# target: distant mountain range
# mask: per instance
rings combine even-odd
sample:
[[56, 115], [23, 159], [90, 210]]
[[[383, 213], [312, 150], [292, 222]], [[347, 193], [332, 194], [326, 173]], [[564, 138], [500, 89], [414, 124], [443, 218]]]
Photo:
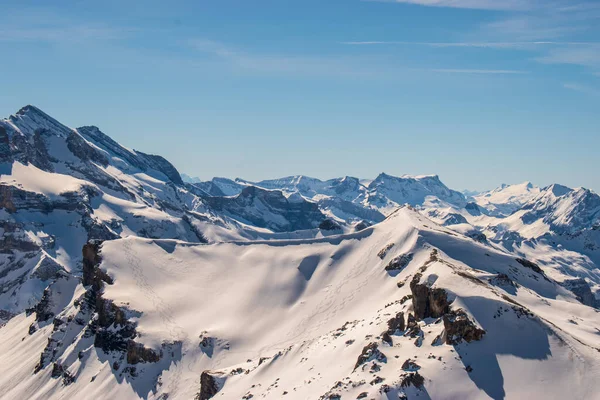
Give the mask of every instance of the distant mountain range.
[[222, 399], [489, 398], [593, 398], [600, 389], [600, 315], [600, 197], [591, 190], [554, 185], [539, 187], [527, 182], [479, 193], [452, 191], [435, 175], [396, 177], [382, 173], [371, 181], [348, 176], [325, 181], [300, 175], [255, 182], [240, 179], [214, 178], [206, 182], [181, 173], [165, 158], [124, 147], [94, 126], [69, 128], [30, 104], [0, 123], [0, 398], [87, 398]]

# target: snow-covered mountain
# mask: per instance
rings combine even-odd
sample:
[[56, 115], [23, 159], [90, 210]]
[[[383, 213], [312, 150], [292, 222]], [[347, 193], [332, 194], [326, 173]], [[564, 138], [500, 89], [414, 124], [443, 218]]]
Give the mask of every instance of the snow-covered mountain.
[[591, 190], [553, 185], [541, 189], [527, 182], [467, 196], [445, 186], [436, 175], [394, 177], [383, 173], [372, 180], [346, 177], [324, 180], [300, 176], [253, 182], [242, 179], [215, 178], [205, 182], [182, 175], [164, 158], [124, 147], [95, 127], [69, 128], [31, 105], [0, 122], [0, 398], [237, 399], [365, 399], [416, 398], [449, 399], [593, 398], [600, 389], [600, 315], [596, 309], [600, 304], [600, 197]]
[[[81, 249], [88, 240], [108, 240], [120, 237], [135, 236], [201, 242], [220, 240], [221, 236], [228, 238], [256, 237], [269, 234], [246, 224], [248, 218], [240, 212], [221, 213], [216, 201], [206, 202], [199, 193], [184, 184], [176, 168], [162, 157], [125, 148], [93, 126], [70, 129], [35, 107], [26, 105], [14, 115], [0, 121], [0, 215], [3, 232], [1, 243], [3, 251], [0, 278], [0, 308], [9, 316], [33, 306], [41, 299], [44, 289], [50, 281], [61, 274], [78, 271], [81, 267]], [[277, 232], [316, 227], [326, 218], [307, 202], [295, 204], [297, 209], [276, 209], [263, 202], [267, 210], [263, 212], [256, 207], [249, 210], [262, 214], [263, 222], [253, 219], [257, 227], [272, 226]]]
[[475, 203], [489, 211], [491, 215], [505, 216], [509, 215], [520, 208], [540, 193], [540, 189], [529, 182], [512, 185], [503, 185], [493, 190], [477, 194], [473, 196]]
[[403, 208], [381, 223], [360, 232], [321, 239], [225, 243], [218, 245], [198, 245], [180, 241], [129, 237], [86, 247], [83, 280], [67, 275], [58, 279], [47, 289], [43, 301], [31, 313], [15, 316], [0, 332], [1, 369], [0, 392], [11, 398], [43, 397], [96, 398], [103, 395], [118, 398], [295, 398], [299, 399], [366, 398], [523, 398], [534, 394], [539, 398], [592, 398], [599, 389], [600, 357], [597, 329], [600, 324], [599, 313], [577, 301], [576, 296], [547, 277], [537, 265], [476, 242], [437, 225], [410, 208]]
[[294, 193], [319, 204], [320, 209], [329, 217], [341, 222], [350, 224], [365, 220], [371, 223], [379, 222], [399, 206], [406, 204], [413, 206], [418, 206], [430, 201], [443, 201], [459, 206], [464, 206], [466, 202], [465, 198], [461, 193], [451, 190], [440, 181], [439, 177], [434, 175], [397, 177], [382, 173], [367, 184], [363, 184], [361, 179], [347, 176], [324, 181], [314, 178], [303, 176], [291, 176], [277, 179], [252, 182], [239, 178], [232, 180], [225, 178], [214, 178], [207, 182], [193, 183], [211, 196], [231, 196], [239, 194], [247, 186], [253, 186], [271, 190], [279, 190], [288, 194]]

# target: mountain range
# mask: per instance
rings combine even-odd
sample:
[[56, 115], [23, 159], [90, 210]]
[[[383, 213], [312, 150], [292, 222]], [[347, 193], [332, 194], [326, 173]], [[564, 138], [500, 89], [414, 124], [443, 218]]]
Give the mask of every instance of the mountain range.
[[324, 180], [299, 175], [255, 182], [242, 179], [215, 178], [205, 181], [182, 174], [165, 158], [126, 148], [94, 126], [70, 128], [30, 104], [0, 122], [0, 398], [10, 398], [237, 399], [263, 398], [276, 399], [449, 399], [594, 398], [600, 387], [600, 196], [591, 190], [554, 184], [543, 188], [526, 182], [479, 193], [451, 190], [436, 175], [394, 176], [383, 173], [371, 180], [348, 176]]

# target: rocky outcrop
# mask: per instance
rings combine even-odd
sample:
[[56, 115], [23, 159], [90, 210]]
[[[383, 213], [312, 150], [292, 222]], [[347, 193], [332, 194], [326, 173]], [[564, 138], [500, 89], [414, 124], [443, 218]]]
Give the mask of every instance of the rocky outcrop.
[[412, 260], [414, 256], [411, 252], [406, 254], [402, 254], [394, 258], [386, 265], [385, 270], [388, 271], [400, 271], [404, 269]]
[[388, 329], [382, 333], [382, 340], [390, 345], [393, 345], [392, 336], [404, 331], [405, 329], [405, 321], [403, 312], [398, 312], [395, 317], [392, 318], [387, 321]]
[[52, 304], [51, 299], [52, 293], [50, 288], [46, 288], [43, 293], [42, 297], [38, 303], [32, 308], [27, 310], [28, 314], [33, 312], [36, 314], [35, 321], [38, 322], [44, 322], [55, 316], [52, 310]]
[[161, 354], [136, 342], [132, 340], [129, 340], [127, 348], [127, 352], [126, 359], [129, 364], [135, 364], [148, 362], [153, 363], [157, 362], [161, 359]]
[[319, 224], [318, 228], [321, 230], [332, 231], [337, 230], [341, 230], [341, 229], [340, 225], [333, 220], [328, 218], [326, 218]]
[[365, 346], [360, 354], [354, 367], [354, 371], [360, 366], [370, 361], [375, 360], [381, 362], [386, 362], [387, 358], [378, 348], [378, 343], [372, 342]]
[[598, 307], [599, 303], [594, 296], [592, 292], [588, 283], [582, 278], [573, 279], [565, 280], [561, 285], [576, 295], [577, 300], [583, 304], [587, 305], [591, 307]]
[[93, 241], [85, 244], [82, 250], [83, 260], [83, 269], [82, 284], [88, 288], [86, 295], [86, 301], [91, 310], [96, 312], [88, 328], [90, 333], [94, 335], [94, 346], [108, 352], [116, 351], [126, 353], [128, 363], [135, 364], [142, 362], [158, 362], [162, 355], [132, 340], [137, 336], [135, 323], [129, 320], [125, 309], [117, 306], [109, 300], [102, 297], [104, 284], [113, 284], [113, 279], [99, 267], [101, 260], [101, 242]]
[[354, 231], [359, 232], [357, 231], [361, 231], [371, 226], [372, 224], [369, 222], [364, 220], [360, 220], [354, 227]]
[[64, 366], [59, 363], [54, 362], [53, 367], [51, 374], [51, 378], [62, 378], [63, 385], [68, 385], [74, 382], [75, 381], [75, 377], [70, 374], [67, 369], [63, 367]]
[[477, 231], [473, 231], [465, 234], [465, 236], [466, 236], [480, 243], [487, 244], [488, 242], [487, 238], [485, 234]]
[[476, 326], [474, 322], [470, 320], [468, 316], [464, 310], [458, 309], [459, 310], [454, 310], [444, 315], [443, 318], [446, 340], [446, 344], [455, 345], [462, 343], [464, 341], [469, 342], [481, 340], [485, 334], [485, 331]]
[[413, 279], [410, 284], [411, 291], [413, 296], [412, 301], [415, 317], [420, 320], [427, 318], [438, 318], [449, 312], [450, 308], [450, 304], [447, 293], [444, 289], [438, 288], [432, 288], [425, 284], [419, 283], [421, 278], [420, 274], [417, 274]]
[[196, 400], [207, 400], [213, 398], [217, 394], [220, 389], [220, 385], [217, 379], [211, 371], [206, 370], [201, 373], [200, 380], [200, 391], [196, 396]]
[[504, 274], [501, 273], [489, 279], [488, 280], [489, 283], [495, 286], [504, 287], [516, 287], [516, 283], [512, 281], [508, 275]]
[[387, 321], [388, 328], [387, 332], [391, 335], [395, 334], [399, 331], [404, 331], [405, 329], [405, 323], [404, 312], [398, 312], [395, 317], [394, 317]]
[[425, 382], [424, 378], [417, 372], [412, 373], [404, 374], [401, 377], [400, 387], [403, 388], [407, 388], [411, 386], [416, 387], [414, 388], [420, 389], [422, 388]]
[[90, 286], [96, 291], [100, 291], [103, 287], [104, 282], [111, 284], [113, 283], [112, 279], [103, 271], [99, 268], [97, 268], [101, 261], [101, 257], [100, 252], [102, 243], [99, 241], [92, 241], [85, 244], [82, 249], [82, 282], [83, 286]]
[[411, 372], [419, 370], [421, 367], [414, 361], [410, 359], [407, 359], [402, 365], [402, 370]]
[[536, 264], [528, 260], [521, 258], [517, 258], [516, 261], [523, 266], [534, 271], [535, 272], [539, 274], [544, 275], [544, 273], [542, 269]]
[[383, 260], [386, 256], [388, 252], [395, 244], [393, 243], [389, 243], [377, 253], [377, 256], [381, 259]]

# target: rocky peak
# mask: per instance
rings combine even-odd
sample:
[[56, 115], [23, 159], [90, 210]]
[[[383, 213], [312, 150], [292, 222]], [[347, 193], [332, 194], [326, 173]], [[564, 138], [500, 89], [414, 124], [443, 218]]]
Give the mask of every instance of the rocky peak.
[[38, 108], [32, 105], [26, 105], [19, 110], [16, 114], [10, 116], [6, 121], [24, 135], [29, 136], [33, 135], [36, 131], [41, 129], [49, 131], [53, 134], [66, 137], [72, 130], [56, 120]]

